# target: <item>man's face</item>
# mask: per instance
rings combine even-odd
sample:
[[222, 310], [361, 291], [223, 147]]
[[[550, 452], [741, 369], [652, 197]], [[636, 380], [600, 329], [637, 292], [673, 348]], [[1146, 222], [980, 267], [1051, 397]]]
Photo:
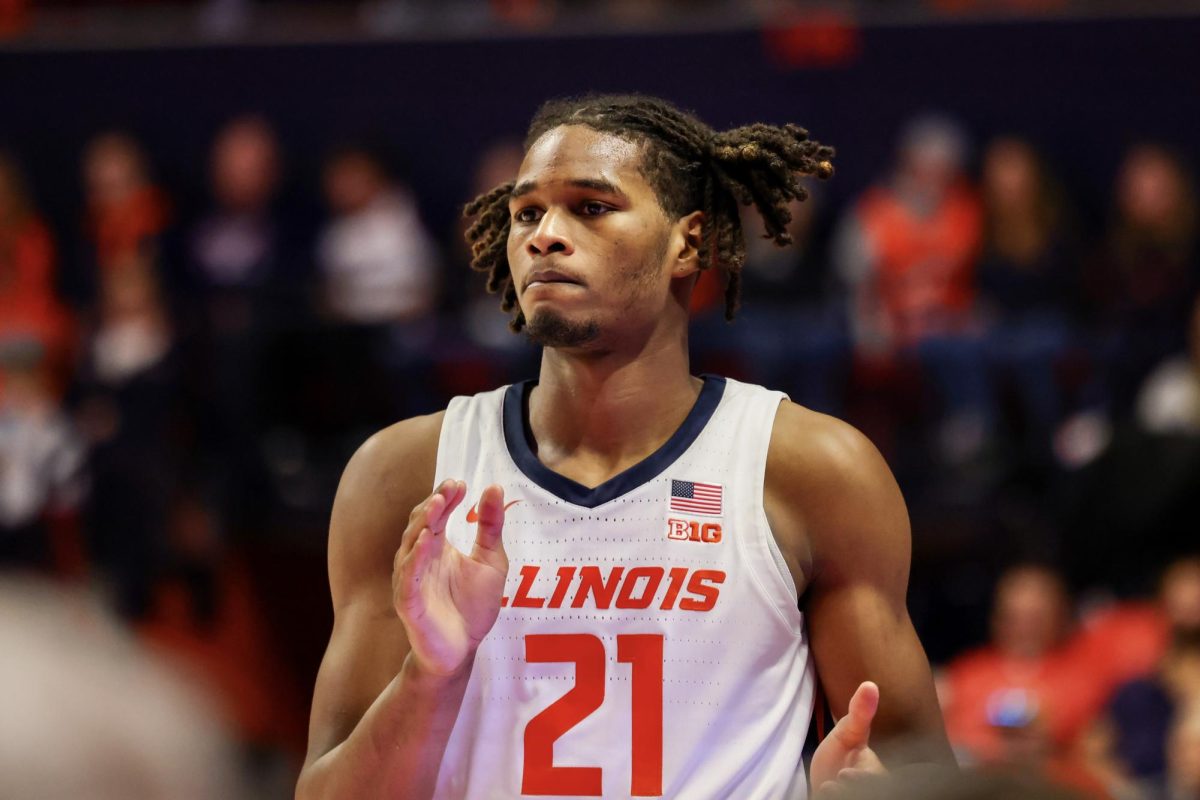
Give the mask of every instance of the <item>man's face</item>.
[[278, 176], [276, 144], [269, 130], [254, 123], [236, 123], [222, 134], [214, 147], [211, 170], [215, 193], [220, 203], [233, 210], [244, 211], [256, 211], [268, 203], [274, 191]]
[[132, 143], [116, 136], [106, 136], [90, 145], [84, 159], [84, 176], [90, 202], [102, 206], [124, 202], [145, 181], [137, 151]]
[[1028, 658], [1040, 657], [1054, 646], [1063, 635], [1067, 611], [1062, 587], [1057, 578], [1041, 569], [1033, 568], [1022, 568], [1011, 572], [1002, 578], [997, 588], [992, 623], [994, 641], [1001, 650], [1010, 655]]
[[574, 124], [549, 130], [530, 147], [519, 170], [510, 206], [512, 217], [507, 253], [512, 277], [530, 337], [542, 345], [563, 348], [602, 347], [618, 332], [653, 326], [673, 300], [669, 288], [672, 277], [680, 277], [673, 242], [683, 236], [662, 208], [652, 188], [639, 171], [643, 147], [618, 137]]
[[324, 175], [324, 187], [328, 203], [337, 214], [352, 214], [366, 207], [384, 187], [385, 183], [377, 165], [364, 155], [356, 153], [349, 153], [337, 157], [326, 167]]
[[[1161, 602], [1168, 620], [1172, 626], [1180, 628], [1200, 628], [1200, 559], [1189, 558], [1180, 560], [1169, 567], [1164, 576], [1160, 592]], [[1196, 315], [1197, 339], [1200, 339], [1200, 303]]]

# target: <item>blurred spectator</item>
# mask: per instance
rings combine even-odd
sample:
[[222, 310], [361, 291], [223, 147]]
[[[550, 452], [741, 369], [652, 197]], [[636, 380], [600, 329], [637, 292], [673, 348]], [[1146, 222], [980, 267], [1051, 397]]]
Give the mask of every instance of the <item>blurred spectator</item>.
[[1193, 305], [1188, 332], [1188, 354], [1174, 356], [1158, 366], [1151, 374], [1141, 389], [1137, 402], [1137, 421], [1143, 429], [1152, 433], [1200, 436], [1200, 294]]
[[37, 213], [16, 164], [9, 158], [0, 153], [0, 336], [16, 335], [31, 338], [40, 343], [53, 365], [58, 366], [68, 347], [69, 320], [56, 295], [55, 282], [56, 254], [50, 231]]
[[1176, 717], [1169, 734], [1167, 789], [1167, 800], [1191, 800], [1200, 796], [1200, 706], [1194, 703]]
[[144, 154], [139, 145], [131, 138], [121, 133], [105, 133], [94, 138], [87, 146], [83, 161], [84, 180], [87, 199], [87, 229], [92, 247], [92, 274], [78, 276], [83, 283], [84, 299], [90, 300], [102, 274], [118, 270], [135, 263], [156, 263], [161, 236], [167, 226], [169, 211], [166, 195], [150, 182]]
[[378, 324], [414, 320], [431, 312], [435, 298], [438, 257], [435, 245], [422, 223], [415, 200], [406, 188], [393, 182], [377, 159], [362, 149], [347, 149], [335, 155], [326, 165], [324, 173], [325, 196], [335, 216], [322, 233], [317, 257], [323, 274], [326, 306], [338, 321], [357, 324]]
[[0, 727], [0, 772], [4, 777], [0, 798], [49, 800], [205, 800], [243, 797], [230, 744], [208, 701], [196, 687], [138, 645], [88, 598], [34, 581], [9, 579], [0, 584], [0, 695], [0, 705], [5, 709], [5, 724]]
[[1191, 556], [1177, 560], [1168, 566], [1163, 575], [1160, 590], [1162, 608], [1168, 623], [1175, 628], [1200, 631], [1200, 557]]
[[1062, 395], [1054, 369], [1071, 343], [1074, 306], [1078, 293], [1073, 253], [1064, 228], [1064, 211], [1061, 197], [1036, 152], [1026, 141], [1004, 137], [990, 143], [983, 157], [982, 185], [985, 213], [984, 246], [979, 268], [980, 301], [989, 320], [988, 345], [990, 360], [1017, 387], [1030, 440], [1045, 448], [1063, 413]]
[[1132, 679], [1143, 677], [1155, 669], [1166, 651], [1173, 630], [1200, 629], [1200, 559], [1185, 557], [1171, 562], [1158, 576], [1157, 594], [1152, 602], [1126, 600], [1103, 607], [1086, 615], [1078, 637], [1080, 647], [1089, 652], [1097, 673], [1104, 672], [1112, 688]]
[[[435, 304], [440, 263], [436, 245], [421, 221], [416, 201], [407, 188], [390, 178], [380, 160], [363, 149], [346, 149], [335, 155], [326, 165], [324, 176], [325, 195], [335, 216], [321, 233], [317, 261], [322, 274], [324, 310], [341, 326], [331, 337], [333, 362], [321, 367], [327, 379], [337, 385], [349, 380], [378, 385], [372, 407], [349, 408], [365, 399], [343, 400], [342, 418], [385, 422], [418, 413], [428, 413], [436, 408], [431, 349], [436, 331]], [[348, 370], [360, 376], [350, 379]]]
[[217, 134], [211, 153], [210, 176], [214, 209], [194, 227], [190, 242], [191, 266], [204, 288], [234, 288], [259, 287], [278, 276], [282, 232], [273, 214], [273, 206], [280, 179], [278, 144], [274, 132], [264, 120], [256, 117], [243, 117], [230, 122]]
[[1098, 675], [1084, 652], [1069, 642], [1071, 615], [1067, 593], [1059, 574], [1047, 568], [1033, 565], [1013, 568], [1003, 575], [995, 588], [991, 645], [956, 658], [945, 671], [943, 706], [948, 733], [962, 760], [1011, 763], [1046, 769], [1059, 774], [1080, 774], [1072, 768], [1071, 755], [1077, 739], [1103, 704], [1107, 683]]
[[6, 379], [0, 398], [0, 565], [45, 569], [55, 566], [55, 522], [76, 511], [86, 490], [84, 442], [62, 410], [52, 380], [43, 345], [34, 338], [0, 337], [0, 371]]
[[1107, 779], [1120, 795], [1157, 798], [1167, 796], [1171, 730], [1174, 724], [1183, 720], [1194, 709], [1200, 709], [1200, 628], [1176, 628], [1169, 648], [1153, 674], [1128, 682], [1118, 688], [1108, 705], [1105, 715], [1090, 738], [1094, 771]]
[[[1102, 612], [1099, 619], [1089, 624], [1083, 639], [1097, 669], [1112, 673], [1115, 687], [1103, 716], [1092, 727], [1085, 744], [1091, 769], [1122, 795], [1161, 797], [1165, 788], [1168, 733], [1180, 698], [1193, 695], [1200, 700], [1200, 684], [1188, 689], [1195, 666], [1200, 664], [1200, 557], [1186, 557], [1173, 562], [1163, 571], [1153, 617], [1139, 611], [1136, 604], [1122, 604], [1114, 610]], [[1131, 669], [1140, 662], [1141, 669]]]
[[1194, 182], [1181, 160], [1168, 150], [1147, 143], [1130, 149], [1121, 165], [1115, 186], [1114, 217], [1101, 252], [1086, 274], [1093, 319], [1100, 339], [1100, 354], [1107, 376], [1106, 395], [1101, 399], [1119, 419], [1130, 409], [1134, 395], [1150, 370], [1164, 359], [1184, 349], [1188, 318], [1196, 292], [1198, 272], [1197, 203]]
[[140, 617], [149, 609], [153, 585], [165, 559], [167, 520], [177, 472], [174, 421], [177, 383], [174, 334], [159, 292], [159, 283], [147, 264], [134, 261], [103, 275], [99, 325], [87, 344], [77, 388], [80, 420], [92, 445], [91, 469], [94, 487], [87, 514], [89, 531], [97, 560], [115, 584], [117, 606], [125, 616]]
[[967, 144], [964, 134], [955, 124], [940, 118], [924, 118], [911, 123], [902, 134], [896, 171], [889, 182], [872, 188], [857, 201], [840, 234], [835, 254], [842, 277], [855, 289], [854, 324], [859, 347], [882, 353], [941, 335], [953, 335], [969, 330], [975, 294], [975, 266], [982, 232], [979, 202], [963, 173]]
[[299, 316], [305, 276], [290, 219], [279, 207], [280, 157], [275, 132], [259, 117], [242, 117], [229, 122], [217, 135], [211, 152], [210, 175], [213, 209], [190, 230], [188, 258], [192, 279], [200, 290], [192, 311], [198, 312], [199, 354], [189, 373], [193, 391], [201, 401], [205, 466], [217, 496], [222, 524], [244, 532], [261, 528], [262, 504], [255, 502], [264, 480], [259, 448], [266, 355], [281, 330]]
[[955, 462], [976, 454], [990, 435], [993, 414], [988, 378], [974, 311], [976, 299], [975, 269], [981, 241], [982, 225], [980, 201], [964, 175], [967, 139], [957, 125], [942, 118], [929, 117], [912, 121], [902, 134], [896, 171], [887, 183], [874, 186], [857, 201], [838, 232], [834, 254], [839, 274], [851, 290], [851, 320], [858, 356], [876, 362], [915, 357], [938, 390], [947, 420], [941, 432], [943, 454]]

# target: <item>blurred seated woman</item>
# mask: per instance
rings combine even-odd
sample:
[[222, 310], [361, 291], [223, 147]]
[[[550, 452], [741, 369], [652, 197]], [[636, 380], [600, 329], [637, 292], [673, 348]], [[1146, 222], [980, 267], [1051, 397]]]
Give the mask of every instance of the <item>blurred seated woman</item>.
[[983, 157], [982, 188], [985, 211], [985, 239], [979, 267], [980, 304], [988, 321], [988, 354], [998, 384], [1011, 381], [1019, 399], [1027, 441], [1043, 448], [1063, 416], [1063, 393], [1056, 376], [1056, 367], [1071, 343], [1071, 329], [1078, 298], [1075, 257], [1064, 223], [1064, 210], [1061, 196], [1031, 144], [1016, 138], [1001, 138], [990, 143]]

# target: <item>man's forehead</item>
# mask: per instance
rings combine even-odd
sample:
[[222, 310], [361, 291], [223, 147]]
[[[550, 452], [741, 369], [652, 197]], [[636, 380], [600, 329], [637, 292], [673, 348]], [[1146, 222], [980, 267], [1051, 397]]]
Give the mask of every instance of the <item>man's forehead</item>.
[[628, 188], [629, 183], [643, 182], [640, 171], [642, 146], [612, 134], [604, 133], [582, 125], [558, 126], [542, 135], [529, 147], [518, 174], [517, 183], [557, 181], [598, 178]]

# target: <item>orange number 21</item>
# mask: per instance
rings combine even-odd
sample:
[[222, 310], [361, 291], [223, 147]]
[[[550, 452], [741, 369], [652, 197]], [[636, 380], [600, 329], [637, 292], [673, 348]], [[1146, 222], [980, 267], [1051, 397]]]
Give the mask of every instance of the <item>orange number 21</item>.
[[[590, 634], [530, 634], [525, 637], [526, 660], [531, 663], [575, 663], [575, 685], [564, 695], [530, 720], [524, 731], [524, 757], [522, 793], [526, 795], [557, 795], [600, 796], [602, 792], [602, 768], [554, 766], [553, 747], [555, 741], [598, 709], [604, 703], [606, 655], [601, 638]], [[663, 636], [659, 634], [623, 634], [617, 636], [617, 661], [632, 666], [632, 775], [630, 792], [632, 796], [662, 796], [662, 752]]]

